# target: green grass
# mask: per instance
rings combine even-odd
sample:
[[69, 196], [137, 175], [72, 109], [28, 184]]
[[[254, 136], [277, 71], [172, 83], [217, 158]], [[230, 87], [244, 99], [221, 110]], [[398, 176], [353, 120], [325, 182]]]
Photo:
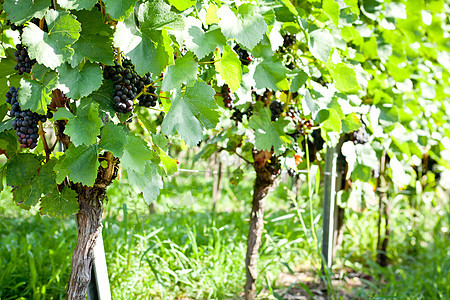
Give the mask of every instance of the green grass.
[[[237, 188], [225, 182], [218, 213], [211, 213], [210, 180], [197, 175], [184, 174], [166, 185], [170, 192], [164, 193], [156, 206], [157, 213], [151, 215], [142, 198], [126, 188], [126, 182], [112, 186], [109, 192], [109, 202], [105, 207], [103, 236], [113, 299], [174, 299], [178, 298], [205, 299], [237, 299], [241, 296], [245, 279], [244, 262], [248, 229], [247, 224], [251, 183], [251, 174]], [[373, 263], [375, 257], [377, 208], [368, 208], [362, 213], [347, 211], [343, 245], [339, 252], [333, 272], [338, 275], [344, 267], [365, 273], [374, 279], [364, 280], [364, 286], [353, 290], [353, 295], [362, 299], [381, 299], [392, 297], [400, 299], [449, 299], [450, 266], [449, 217], [446, 199], [436, 199], [422, 203], [419, 210], [412, 209], [406, 196], [399, 195], [392, 198], [392, 236], [389, 248], [389, 256], [393, 264], [384, 269]], [[21, 210], [13, 204], [9, 194], [3, 191], [0, 202], [0, 269], [0, 299], [64, 299], [66, 285], [70, 271], [71, 252], [75, 246], [76, 231], [74, 219], [59, 221]], [[271, 293], [272, 288], [281, 294], [287, 287], [277, 281], [281, 272], [289, 273], [305, 266], [320, 268], [310, 229], [308, 203], [300, 199], [298, 211], [291, 206], [290, 183], [284, 183], [268, 197], [268, 210], [265, 217], [265, 231], [261, 248], [259, 266], [261, 275], [257, 283], [261, 299], [274, 298]], [[320, 199], [316, 198], [314, 205], [315, 228], [320, 229]]]

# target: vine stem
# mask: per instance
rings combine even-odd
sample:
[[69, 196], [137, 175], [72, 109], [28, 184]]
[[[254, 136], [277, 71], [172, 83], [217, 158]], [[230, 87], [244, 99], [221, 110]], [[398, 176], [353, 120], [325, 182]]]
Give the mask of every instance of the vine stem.
[[42, 141], [43, 145], [46, 155], [46, 162], [48, 162], [49, 161], [51, 152], [48, 146], [45, 136], [45, 132], [43, 128], [42, 122], [40, 120], [39, 122], [38, 121], [39, 125], [38, 133]]
[[314, 227], [313, 208], [311, 193], [311, 187], [310, 168], [310, 163], [309, 158], [310, 154], [309, 151], [308, 142], [307, 140], [305, 141], [306, 145], [306, 156], [307, 172], [308, 192], [308, 196], [310, 212], [310, 218], [312, 235], [316, 244], [317, 247], [318, 245], [318, 240], [315, 231]]

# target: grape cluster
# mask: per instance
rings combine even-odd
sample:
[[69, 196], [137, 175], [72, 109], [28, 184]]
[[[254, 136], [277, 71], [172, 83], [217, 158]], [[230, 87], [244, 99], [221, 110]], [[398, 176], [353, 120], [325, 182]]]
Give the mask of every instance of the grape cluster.
[[271, 111], [271, 119], [272, 121], [276, 121], [281, 115], [281, 114], [283, 111], [283, 105], [281, 102], [274, 100], [276, 101], [272, 101], [269, 107]]
[[295, 43], [296, 39], [294, 35], [289, 34], [285, 34], [283, 37], [283, 47], [286, 48], [290, 47], [291, 46]]
[[[114, 66], [106, 66], [103, 73], [104, 78], [112, 80], [114, 84], [114, 89], [113, 98], [115, 110], [120, 113], [127, 113], [132, 111], [134, 102], [133, 101], [136, 96], [142, 92], [144, 88], [152, 83], [151, 75], [147, 74], [141, 77], [136, 73], [130, 60], [124, 59], [121, 65], [116, 61]], [[154, 94], [156, 89], [153, 87], [147, 87], [147, 90], [138, 97], [139, 105], [147, 107], [155, 106], [157, 102], [157, 98]]]
[[295, 140], [297, 140], [300, 135], [304, 136], [308, 134], [308, 133], [311, 129], [313, 125], [313, 121], [310, 119], [300, 118], [294, 119], [294, 121], [296, 128], [293, 133], [288, 134]]
[[298, 174], [297, 173], [296, 169], [290, 168], [287, 170], [288, 175], [292, 177], [294, 177]]
[[27, 109], [28, 110], [22, 110], [18, 101], [18, 88], [12, 87], [6, 94], [6, 102], [11, 105], [10, 116], [15, 118], [12, 122], [13, 129], [15, 129], [18, 137], [19, 142], [22, 148], [28, 148], [32, 149], [36, 147], [39, 137], [38, 133], [39, 125], [38, 121], [45, 122], [49, 118], [53, 117], [53, 113], [49, 111], [46, 115], [40, 115]]
[[368, 142], [370, 137], [365, 128], [365, 126], [364, 126], [359, 129], [355, 131], [354, 131], [350, 134], [350, 138], [353, 142], [355, 144], [364, 144]]
[[235, 50], [238, 55], [240, 60], [243, 65], [249, 65], [255, 58], [247, 51], [243, 49], [241, 49], [239, 45], [236, 45], [233, 49]]
[[24, 73], [30, 73], [31, 71], [32, 66], [36, 63], [36, 59], [32, 59], [30, 58], [26, 47], [21, 44], [17, 44], [16, 47], [18, 49], [14, 52], [15, 58], [16, 56], [17, 63], [14, 67], [15, 70], [17, 70], [19, 75], [21, 75]]
[[223, 102], [225, 107], [229, 109], [232, 109], [233, 107], [233, 102], [236, 98], [234, 94], [231, 91], [231, 90], [227, 84], [223, 85], [221, 90], [221, 94], [223, 98]]
[[251, 104], [246, 110], [242, 111], [237, 108], [233, 108], [234, 111], [231, 117], [231, 119], [237, 122], [242, 122], [244, 116], [248, 116], [247, 117], [248, 120], [253, 114], [253, 107]]

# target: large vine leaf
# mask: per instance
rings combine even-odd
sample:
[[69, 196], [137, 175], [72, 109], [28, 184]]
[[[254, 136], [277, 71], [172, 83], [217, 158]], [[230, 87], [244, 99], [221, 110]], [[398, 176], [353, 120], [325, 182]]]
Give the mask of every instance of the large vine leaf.
[[59, 109], [54, 115], [54, 119], [67, 119], [69, 120], [64, 131], [70, 138], [72, 142], [76, 147], [82, 144], [89, 145], [96, 143], [97, 137], [100, 133], [100, 129], [102, 125], [102, 121], [98, 116], [98, 104], [89, 100], [83, 99], [77, 109], [77, 114], [75, 115], [64, 109]]
[[198, 64], [195, 62], [193, 53], [188, 52], [185, 56], [175, 60], [175, 64], [168, 67], [163, 79], [162, 86], [162, 90], [169, 91], [173, 89], [177, 89], [181, 88], [182, 84], [192, 85], [197, 79], [198, 68]]
[[91, 99], [99, 104], [99, 110], [108, 113], [112, 114], [112, 115], [116, 113], [116, 111], [114, 107], [114, 103], [112, 100], [112, 96], [114, 91], [113, 82], [110, 80], [104, 80], [102, 86], [97, 90], [93, 92], [90, 96]]
[[174, 7], [180, 11], [186, 10], [188, 8], [196, 4], [197, 1], [195, 0], [169, 0], [169, 1]]
[[196, 82], [193, 87], [187, 87], [185, 95], [183, 97], [183, 101], [189, 104], [190, 111], [197, 117], [206, 129], [211, 129], [215, 127], [219, 121], [220, 113], [217, 111], [218, 107], [214, 99], [215, 92], [212, 87], [208, 85], [204, 82]]
[[263, 88], [268, 88], [274, 90], [288, 90], [289, 86], [286, 75], [287, 74], [287, 70], [282, 63], [283, 62], [266, 59], [260, 63], [256, 66], [254, 74], [254, 79], [256, 83], [256, 86], [258, 89]]
[[100, 142], [99, 147], [107, 151], [111, 151], [115, 156], [121, 158], [123, 155], [124, 149], [127, 139], [128, 134], [127, 130], [124, 126], [120, 125], [116, 125], [112, 122], [108, 122], [101, 130], [101, 138]]
[[29, 20], [34, 17], [38, 18], [42, 18], [52, 2], [49, 0], [5, 0], [3, 4], [3, 8], [8, 14], [8, 18], [12, 23], [17, 24], [21, 24]]
[[144, 163], [145, 170], [143, 174], [130, 170], [127, 171], [129, 182], [134, 185], [138, 187], [143, 193], [144, 199], [149, 206], [153, 201], [155, 201], [160, 192], [163, 187], [162, 177], [158, 174], [158, 166], [155, 165], [148, 161]]
[[130, 134], [128, 135], [121, 160], [123, 167], [128, 171], [130, 170], [140, 174], [143, 174], [145, 170], [145, 165], [146, 161], [151, 159], [154, 157], [154, 153], [149, 149], [146, 142], [141, 138]]
[[249, 49], [252, 50], [263, 37], [265, 32], [268, 31], [268, 27], [264, 20], [264, 17], [260, 14], [258, 6], [249, 3], [240, 5], [238, 10], [239, 12], [237, 16], [227, 5], [222, 5], [216, 13], [220, 20], [218, 24], [221, 29], [223, 34], [229, 39], [234, 39], [239, 43]]
[[324, 62], [327, 62], [329, 57], [330, 52], [333, 45], [333, 38], [331, 34], [327, 30], [323, 29], [319, 29], [312, 31], [309, 35], [309, 48], [312, 55], [316, 58]]
[[61, 65], [58, 69], [59, 74], [60, 82], [70, 89], [66, 94], [67, 96], [73, 99], [79, 99], [86, 96], [90, 95], [94, 91], [100, 88], [102, 84], [103, 77], [102, 72], [99, 65], [90, 62], [86, 62], [86, 63], [77, 67], [73, 68], [66, 64]]
[[71, 144], [65, 153], [65, 156], [60, 159], [55, 166], [54, 170], [57, 172], [57, 183], [61, 183], [67, 175], [75, 183], [79, 182], [88, 186], [93, 186], [97, 175], [97, 170], [99, 166], [98, 155], [98, 146], [95, 144], [88, 146], [84, 145], [76, 146]]
[[37, 204], [37, 203], [41, 197], [41, 195], [49, 193], [56, 185], [55, 178], [56, 180], [56, 175], [53, 170], [56, 160], [52, 159], [41, 167], [38, 174], [34, 174], [35, 176], [26, 183], [21, 185], [17, 188], [13, 190], [14, 200], [18, 203], [24, 208], [29, 208]]
[[58, 82], [56, 74], [57, 73], [51, 72], [44, 75], [43, 79], [39, 82], [35, 80], [31, 80], [23, 78], [21, 80], [21, 86], [18, 92], [18, 98], [20, 105], [22, 109], [30, 109], [30, 110], [40, 114], [45, 114], [47, 111], [47, 106], [51, 101], [51, 93], [53, 89], [57, 86]]
[[128, 17], [132, 12], [133, 11], [136, 0], [126, 0], [122, 1], [112, 0], [104, 0], [103, 2], [105, 3], [106, 11], [111, 17], [112, 18], [120, 21]]
[[31, 22], [24, 30], [22, 36], [22, 41], [28, 48], [29, 57], [36, 58], [36, 60], [40, 63], [52, 69], [54, 69], [72, 57], [74, 51], [70, 46], [79, 38], [81, 29], [81, 24], [77, 21], [75, 16], [66, 12], [50, 10], [44, 15], [48, 26], [48, 34]]
[[20, 153], [10, 158], [7, 164], [6, 175], [6, 181], [8, 185], [13, 187], [17, 187], [26, 183], [35, 176], [40, 166], [40, 161], [38, 160], [36, 155], [29, 153]]
[[188, 30], [188, 35], [185, 40], [186, 48], [191, 51], [196, 55], [198, 59], [202, 59], [210, 53], [215, 50], [218, 45], [226, 45], [226, 39], [223, 35], [219, 28], [216, 26], [210, 29], [205, 33], [201, 27], [195, 26], [191, 26]]
[[270, 151], [272, 146], [276, 155], [283, 153], [284, 149], [283, 145], [283, 141], [280, 136], [284, 135], [282, 130], [288, 123], [288, 121], [280, 119], [272, 124], [271, 119], [271, 113], [269, 108], [265, 107], [257, 107], [257, 108], [252, 117], [250, 118], [249, 125], [255, 132], [255, 147], [259, 150], [266, 150]]
[[57, 2], [62, 8], [66, 9], [81, 10], [86, 9], [84, 10], [89, 10], [94, 6], [97, 1], [95, 0], [57, 0]]
[[78, 201], [77, 197], [77, 193], [68, 187], [66, 185], [60, 193], [56, 187], [49, 193], [41, 199], [41, 213], [47, 214], [50, 216], [60, 219], [62, 219], [74, 214], [78, 213], [79, 209]]
[[242, 70], [241, 63], [237, 55], [231, 48], [228, 44], [224, 48], [224, 52], [221, 58], [219, 53], [216, 53], [216, 58], [215, 66], [221, 77], [228, 85], [233, 93], [239, 88], [242, 78]]
[[78, 65], [85, 57], [94, 62], [99, 62], [112, 66], [114, 57], [112, 50], [111, 52], [113, 30], [106, 24], [102, 20], [101, 12], [94, 9], [90, 11], [83, 10], [74, 13], [81, 25], [82, 30], [79, 38], [72, 46], [75, 52], [70, 62], [72, 66]]
[[157, 44], [147, 36], [141, 33], [135, 24], [133, 14], [131, 17], [123, 22], [118, 23], [116, 31], [114, 34], [114, 42], [115, 46], [120, 48], [131, 60], [135, 66], [135, 69], [141, 76], [148, 72], [150, 72], [158, 74], [165, 68], [169, 61], [169, 54], [172, 55], [170, 49], [166, 49], [164, 42], [165, 37], [163, 35], [167, 33], [160, 31], [154, 34], [154, 38], [160, 43]]
[[150, 37], [154, 35], [155, 31], [161, 30], [165, 27], [173, 29], [182, 30], [184, 26], [184, 22], [181, 15], [175, 12], [171, 11], [171, 6], [166, 3], [162, 0], [156, 0], [152, 1], [148, 1], [140, 4], [137, 10], [136, 15], [140, 25], [139, 27], [142, 32], [146, 35]]
[[357, 81], [356, 76], [354, 69], [342, 63], [334, 65], [328, 65], [328, 69], [335, 82], [335, 87], [339, 90], [343, 92], [349, 93], [359, 91], [360, 87]]
[[188, 146], [192, 147], [198, 143], [202, 138], [203, 128], [201, 124], [194, 114], [191, 110], [191, 104], [181, 98], [178, 91], [174, 90], [172, 95], [173, 101], [170, 109], [161, 126], [162, 132], [164, 134], [173, 134], [177, 131], [185, 141]]

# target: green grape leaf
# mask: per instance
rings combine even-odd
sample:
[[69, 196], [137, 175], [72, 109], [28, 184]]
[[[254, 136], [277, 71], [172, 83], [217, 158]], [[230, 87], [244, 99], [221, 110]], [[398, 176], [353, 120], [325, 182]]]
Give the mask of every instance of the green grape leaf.
[[155, 201], [160, 192], [163, 187], [162, 177], [158, 173], [158, 167], [150, 162], [146, 161], [143, 166], [146, 170], [142, 173], [131, 170], [127, 171], [129, 182], [134, 185], [138, 187], [143, 193], [144, 199], [149, 206], [153, 201]]
[[133, 171], [138, 173], [143, 174], [145, 170], [145, 162], [153, 158], [154, 154], [148, 147], [146, 142], [141, 138], [130, 134], [128, 135], [121, 160], [124, 169]]
[[0, 133], [0, 149], [3, 149], [7, 151], [7, 156], [12, 157], [17, 153], [20, 146], [18, 142], [18, 141], [15, 130], [11, 130], [9, 131], [5, 131]]
[[29, 20], [34, 17], [38, 18], [42, 18], [52, 2], [49, 0], [5, 0], [3, 4], [3, 8], [8, 14], [8, 19], [13, 23], [18, 25], [23, 23]]
[[232, 92], [235, 92], [239, 87], [242, 80], [242, 70], [241, 63], [237, 55], [231, 48], [228, 44], [224, 47], [224, 51], [222, 57], [217, 52], [215, 58], [216, 62], [214, 64], [217, 71], [220, 75], [223, 80], [227, 83], [230, 88]]
[[114, 103], [112, 99], [113, 98], [112, 96], [114, 92], [114, 89], [113, 84], [111, 80], [104, 80], [102, 86], [97, 90], [93, 92], [90, 96], [91, 99], [99, 104], [99, 110], [105, 112], [107, 112], [113, 115], [117, 112], [116, 111], [114, 107]]
[[36, 175], [40, 166], [40, 161], [38, 160], [36, 155], [29, 153], [19, 153], [8, 160], [6, 167], [6, 181], [9, 186], [17, 187], [21, 185], [25, 184]]
[[182, 99], [179, 94], [180, 91], [174, 90], [172, 96], [173, 98], [171, 107], [167, 115], [164, 119], [162, 125], [162, 133], [168, 135], [178, 132], [185, 141], [189, 147], [193, 147], [202, 139], [203, 129], [202, 125], [192, 112], [191, 109], [192, 108], [190, 103]]
[[186, 10], [188, 8], [196, 4], [197, 1], [195, 0], [169, 0], [169, 1], [174, 7], [180, 11]]
[[122, 1], [112, 0], [104, 0], [106, 11], [111, 17], [112, 18], [120, 21], [128, 17], [133, 11], [136, 0], [126, 0]]
[[7, 130], [11, 130], [12, 128], [12, 123], [13, 119], [10, 119], [6, 120], [0, 123], [0, 133], [5, 131]]
[[107, 151], [111, 151], [115, 156], [121, 158], [123, 154], [126, 141], [127, 141], [128, 130], [122, 125], [116, 125], [112, 122], [108, 122], [101, 130], [101, 138], [100, 142], [99, 147]]
[[290, 88], [290, 91], [294, 93], [294, 92], [298, 92], [300, 88], [304, 85], [309, 77], [308, 74], [303, 71], [304, 70], [298, 70], [297, 68], [297, 74], [293, 77]]
[[327, 65], [331, 75], [335, 82], [335, 87], [342, 92], [349, 93], [359, 91], [360, 87], [357, 81], [356, 76], [354, 69], [342, 63], [334, 65]]
[[[165, 68], [169, 61], [169, 54], [164, 46], [165, 32], [161, 32], [155, 33], [155, 38], [158, 44], [151, 40], [145, 35], [141, 33], [135, 24], [134, 17], [133, 15], [123, 22], [118, 23], [116, 31], [114, 34], [114, 42], [115, 46], [120, 48], [131, 60], [134, 65], [137, 73], [142, 76], [148, 72], [159, 74]], [[170, 56], [172, 53], [169, 48]]]
[[70, 138], [72, 143], [76, 146], [78, 146], [82, 144], [89, 145], [93, 144], [97, 142], [97, 137], [100, 133], [100, 129], [102, 125], [102, 122], [98, 115], [98, 104], [88, 99], [83, 99], [78, 107], [77, 112], [75, 116], [66, 110], [60, 108], [54, 115], [55, 120], [63, 118], [69, 120], [64, 131]]
[[316, 121], [320, 124], [322, 129], [327, 131], [328, 132], [335, 132], [340, 133], [341, 129], [341, 120], [338, 113], [337, 113], [335, 109], [331, 108], [327, 109], [323, 109], [319, 111], [316, 117]]
[[178, 89], [183, 85], [181, 84], [192, 85], [196, 81], [198, 72], [198, 65], [194, 59], [193, 53], [189, 52], [183, 57], [179, 58], [175, 60], [175, 64], [168, 67], [163, 79], [162, 86], [162, 90], [167, 91], [174, 89]]
[[215, 92], [212, 87], [203, 82], [197, 81], [193, 87], [187, 87], [183, 100], [189, 104], [190, 110], [200, 121], [206, 129], [211, 129], [215, 127], [219, 121], [220, 113], [217, 111], [218, 107], [214, 99]]
[[102, 71], [99, 65], [89, 62], [84, 63], [86, 64], [73, 68], [66, 64], [61, 65], [58, 69], [59, 74], [60, 82], [70, 89], [66, 94], [70, 98], [75, 99], [79, 99], [86, 96], [90, 95], [94, 91], [99, 89], [102, 84], [103, 78]]
[[30, 110], [40, 114], [46, 114], [47, 110], [47, 106], [51, 101], [51, 94], [52, 90], [56, 87], [58, 83], [56, 74], [53, 72], [45, 74], [43, 82], [39, 82], [34, 80], [30, 80], [23, 78], [21, 80], [21, 86], [18, 92], [18, 98], [20, 105], [22, 109], [30, 109]]
[[348, 133], [359, 129], [362, 125], [359, 118], [358, 117], [355, 113], [348, 114], [350, 115], [345, 116], [345, 119], [342, 119], [342, 128], [344, 133]]
[[36, 60], [40, 63], [53, 70], [72, 57], [74, 51], [70, 46], [79, 38], [81, 29], [81, 24], [77, 21], [75, 16], [66, 12], [50, 10], [44, 15], [48, 26], [48, 34], [31, 22], [24, 30], [22, 36], [22, 41], [28, 48], [29, 57], [36, 58]]
[[41, 199], [41, 213], [43, 213], [58, 219], [62, 219], [70, 216], [70, 215], [78, 213], [79, 209], [78, 201], [77, 197], [78, 197], [77, 193], [68, 187], [66, 185], [61, 192], [56, 188], [48, 194]]
[[286, 75], [287, 74], [287, 70], [282, 63], [283, 62], [265, 59], [260, 63], [256, 66], [254, 74], [254, 79], [256, 83], [256, 88], [260, 89], [263, 88], [268, 88], [274, 90], [288, 90], [289, 87]]
[[323, 3], [323, 11], [333, 23], [337, 28], [339, 24], [339, 22], [340, 8], [338, 3], [334, 0], [324, 0]]
[[258, 6], [251, 4], [243, 4], [239, 6], [239, 12], [237, 16], [235, 14], [229, 7], [225, 5], [221, 6], [217, 12], [217, 15], [220, 20], [218, 24], [221, 29], [224, 36], [230, 39], [235, 39], [236, 41], [250, 50], [252, 50], [263, 37], [265, 32], [268, 31], [268, 27], [264, 20], [264, 17], [260, 14]]
[[207, 10], [206, 17], [206, 25], [217, 24], [218, 24], [219, 20], [219, 19], [217, 16], [218, 7], [213, 3], [209, 3], [209, 6]]
[[330, 52], [333, 45], [333, 36], [327, 30], [323, 29], [318, 29], [313, 31], [309, 35], [309, 49], [312, 55], [316, 58], [324, 62], [327, 62], [329, 57]]
[[280, 154], [284, 152], [283, 142], [280, 136], [285, 134], [281, 130], [290, 122], [286, 120], [280, 119], [273, 123], [271, 121], [271, 113], [269, 108], [265, 107], [260, 107], [255, 110], [253, 115], [250, 119], [248, 126], [253, 129], [255, 134], [255, 145], [256, 149], [261, 150], [266, 150], [270, 151], [272, 146], [276, 155]]
[[98, 156], [98, 146], [95, 144], [87, 146], [85, 145], [76, 146], [72, 143], [65, 153], [65, 156], [58, 161], [54, 169], [57, 173], [62, 172], [62, 175], [58, 174], [57, 182], [61, 182], [64, 177], [67, 176], [75, 183], [79, 182], [88, 186], [93, 186], [96, 178], [99, 165]]
[[50, 192], [56, 185], [55, 178], [56, 180], [56, 175], [53, 170], [56, 160], [52, 159], [41, 167], [38, 174], [34, 176], [31, 180], [26, 183], [21, 185], [17, 188], [13, 190], [14, 200], [22, 206], [20, 207], [28, 208], [37, 204], [42, 194], [46, 194]]
[[150, 37], [155, 33], [155, 31], [163, 29], [165, 27], [178, 30], [182, 30], [184, 27], [184, 22], [181, 15], [175, 12], [171, 11], [171, 6], [166, 3], [162, 0], [153, 0], [155, 1], [150, 1], [140, 4], [137, 10], [136, 15], [140, 24], [139, 27], [144, 34]]
[[185, 41], [186, 48], [194, 53], [200, 61], [202, 59], [210, 53], [215, 50], [218, 45], [226, 45], [226, 39], [223, 35], [219, 28], [215, 27], [212, 28], [205, 33], [201, 28], [196, 26], [193, 26], [188, 29], [188, 35]]
[[89, 10], [94, 6], [97, 1], [95, 0], [57, 0], [57, 2], [62, 8], [72, 10], [81, 10], [86, 9], [84, 10]]
[[44, 80], [45, 75], [49, 75], [47, 74], [52, 72], [53, 71], [49, 68], [48, 68], [41, 64], [37, 63], [33, 65], [32, 69], [33, 79], [36, 80], [40, 81]]
[[95, 9], [91, 11], [84, 10], [73, 13], [77, 17], [77, 21], [81, 23], [81, 33], [79, 39], [71, 46], [75, 51], [70, 63], [73, 67], [79, 64], [85, 57], [92, 62], [100, 62], [107, 65], [113, 65], [114, 55], [112, 50], [111, 52], [113, 29], [102, 21], [103, 20], [101, 12]]
[[158, 155], [161, 161], [162, 166], [166, 174], [164, 175], [169, 176], [170, 176], [177, 172], [178, 170], [178, 165], [177, 160], [173, 158], [168, 155], [159, 147], [157, 147], [157, 149]]

